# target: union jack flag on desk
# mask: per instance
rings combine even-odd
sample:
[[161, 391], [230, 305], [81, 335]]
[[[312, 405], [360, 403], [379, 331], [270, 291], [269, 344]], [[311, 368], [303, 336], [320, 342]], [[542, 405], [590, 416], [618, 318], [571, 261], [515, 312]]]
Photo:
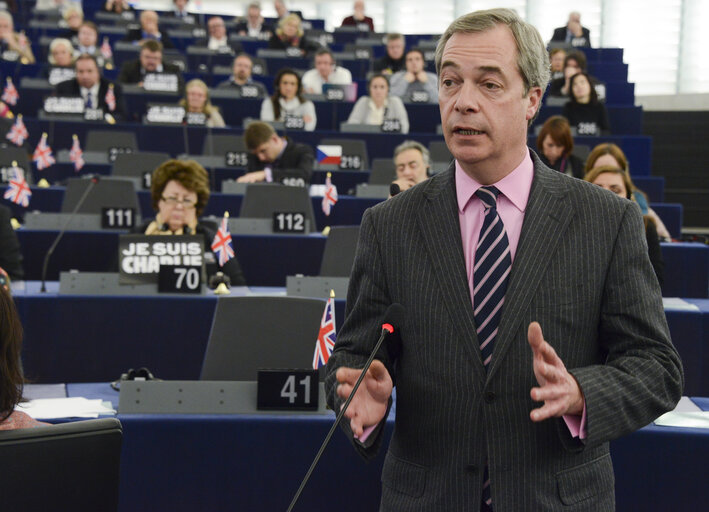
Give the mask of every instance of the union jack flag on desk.
[[316, 369], [326, 365], [333, 350], [336, 339], [336, 332], [334, 306], [334, 293], [332, 293], [326, 304], [322, 319], [314, 353], [313, 364], [313, 368]]
[[6, 103], [15, 106], [19, 98], [19, 94], [10, 77], [6, 77], [6, 85], [3, 91], [1, 99]]
[[22, 114], [18, 114], [14, 124], [8, 132], [5, 139], [9, 140], [14, 144], [18, 146], [23, 146], [24, 142], [29, 135], [25, 125], [22, 119]]
[[53, 156], [51, 147], [47, 143], [47, 134], [44, 132], [33, 154], [33, 159], [39, 171], [49, 167], [55, 163], [55, 160]]
[[325, 215], [328, 216], [330, 215], [332, 206], [336, 204], [338, 200], [337, 188], [332, 184], [331, 179], [331, 173], [328, 172], [326, 178], [325, 186], [325, 190], [322, 202], [322, 209]]
[[4, 194], [4, 198], [9, 200], [26, 208], [29, 206], [30, 200], [32, 193], [30, 187], [25, 179], [23, 170], [17, 166], [17, 162], [13, 162], [13, 165], [9, 171], [11, 178], [8, 184], [8, 187]]
[[223, 219], [212, 243], [211, 248], [217, 257], [218, 259], [218, 264], [222, 267], [231, 259], [235, 256], [232, 244], [232, 239], [228, 227], [228, 221], [229, 213], [225, 212]]

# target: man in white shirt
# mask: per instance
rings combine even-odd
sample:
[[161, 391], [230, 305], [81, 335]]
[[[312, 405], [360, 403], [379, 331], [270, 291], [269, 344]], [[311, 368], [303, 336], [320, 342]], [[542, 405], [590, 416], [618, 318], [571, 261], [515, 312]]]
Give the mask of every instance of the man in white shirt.
[[317, 51], [315, 57], [315, 68], [308, 71], [302, 76], [302, 83], [304, 92], [312, 94], [322, 94], [323, 85], [327, 83], [332, 84], [347, 85], [352, 83], [352, 76], [350, 71], [344, 67], [336, 66], [333, 54], [329, 49], [324, 48]]
[[212, 50], [218, 50], [224, 47], [229, 47], [228, 41], [228, 37], [224, 20], [218, 16], [213, 16], [208, 20], [207, 25], [209, 36], [207, 47]]

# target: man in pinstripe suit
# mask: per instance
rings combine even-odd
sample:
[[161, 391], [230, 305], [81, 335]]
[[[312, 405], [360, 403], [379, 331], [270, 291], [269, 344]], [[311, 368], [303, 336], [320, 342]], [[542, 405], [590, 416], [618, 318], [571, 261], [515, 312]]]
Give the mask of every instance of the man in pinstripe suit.
[[[358, 451], [368, 459], [378, 451], [394, 385], [397, 389], [395, 429], [383, 468], [381, 511], [545, 510], [592, 511], [614, 510], [614, 475], [607, 442], [643, 426], [674, 406], [681, 394], [683, 377], [680, 359], [670, 340], [659, 289], [648, 258], [638, 207], [603, 190], [546, 168], [526, 145], [526, 131], [537, 112], [550, 75], [542, 37], [511, 10], [497, 9], [466, 15], [453, 22], [439, 42], [436, 56], [442, 124], [446, 142], [456, 160], [447, 171], [369, 210], [363, 218], [347, 301], [347, 315], [328, 366], [327, 384], [329, 404], [337, 411], [348, 394], [379, 334], [382, 315], [390, 303], [402, 303], [408, 312], [398, 335], [378, 354], [342, 424]], [[479, 292], [492, 282], [489, 294]]]

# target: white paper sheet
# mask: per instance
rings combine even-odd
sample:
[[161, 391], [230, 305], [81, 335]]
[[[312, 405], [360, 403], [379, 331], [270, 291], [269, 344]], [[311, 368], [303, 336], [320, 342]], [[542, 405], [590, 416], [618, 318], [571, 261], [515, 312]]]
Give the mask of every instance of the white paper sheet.
[[18, 404], [17, 409], [26, 413], [36, 419], [52, 419], [73, 417], [88, 418], [96, 418], [100, 415], [105, 415], [116, 414], [115, 410], [105, 404], [108, 404], [99, 399], [88, 399], [80, 397], [73, 397], [71, 398], [60, 398], [31, 400], [26, 403]]

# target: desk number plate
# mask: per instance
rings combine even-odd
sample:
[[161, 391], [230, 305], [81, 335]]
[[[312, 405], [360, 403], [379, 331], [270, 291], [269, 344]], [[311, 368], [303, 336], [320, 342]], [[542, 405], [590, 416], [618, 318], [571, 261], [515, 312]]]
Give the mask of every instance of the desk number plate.
[[201, 294], [201, 267], [195, 266], [160, 265], [158, 280], [158, 291], [161, 293], [174, 293], [197, 294]]
[[257, 409], [262, 410], [317, 410], [319, 402], [319, 383], [317, 370], [277, 369], [262, 370], [258, 370], [257, 385]]
[[305, 214], [302, 212], [275, 212], [273, 215], [273, 233], [305, 233]]

